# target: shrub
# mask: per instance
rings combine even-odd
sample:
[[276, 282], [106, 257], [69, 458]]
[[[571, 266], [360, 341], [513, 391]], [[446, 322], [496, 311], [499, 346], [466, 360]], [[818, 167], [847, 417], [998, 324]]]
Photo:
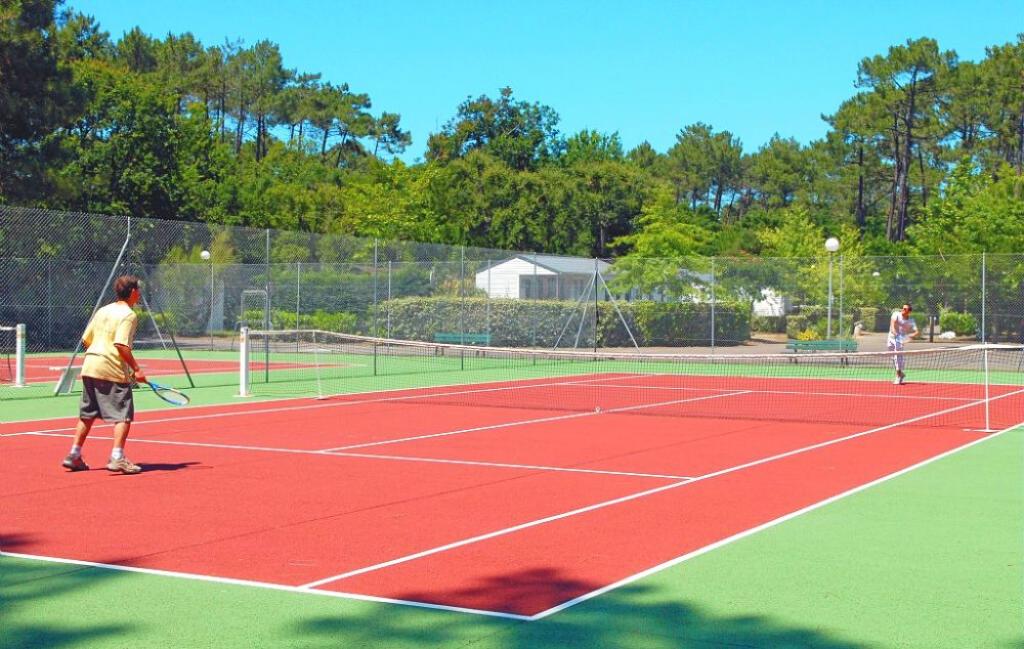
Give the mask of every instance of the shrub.
[[883, 310], [876, 307], [856, 307], [853, 312], [853, 320], [862, 322], [865, 330], [872, 331], [883, 331], [887, 330], [887, 319], [880, 320], [879, 317], [884, 315]]
[[979, 328], [977, 320], [973, 314], [964, 312], [958, 312], [950, 310], [943, 310], [940, 312], [939, 325], [943, 331], [953, 331], [958, 335], [973, 335], [977, 333]]
[[762, 316], [754, 315], [751, 319], [751, 323], [750, 327], [752, 331], [768, 333], [785, 333], [787, 328], [787, 316]]
[[[581, 324], [583, 308], [574, 301], [542, 300], [429, 297], [395, 299], [381, 303], [380, 320], [389, 322], [391, 337], [414, 340], [432, 340], [435, 333], [444, 332], [490, 333], [493, 345], [520, 347], [553, 347], [557, 342], [560, 347], [573, 346], [578, 336], [581, 344], [592, 345], [594, 338], [594, 309], [588, 304]], [[597, 312], [598, 346], [623, 347], [633, 345], [622, 322], [624, 318], [639, 345], [680, 346], [706, 344], [710, 339], [710, 306], [702, 304], [639, 301], [619, 304], [622, 319], [611, 302], [599, 302]], [[715, 344], [733, 344], [749, 339], [750, 307], [748, 303], [716, 304], [715, 317]]]

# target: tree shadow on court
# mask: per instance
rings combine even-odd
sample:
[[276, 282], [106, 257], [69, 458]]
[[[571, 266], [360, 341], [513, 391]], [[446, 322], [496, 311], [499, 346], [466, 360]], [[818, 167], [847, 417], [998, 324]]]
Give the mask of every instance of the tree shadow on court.
[[[789, 647], [832, 649], [859, 649], [869, 646], [845, 640], [809, 627], [801, 628], [762, 616], [720, 616], [703, 610], [701, 606], [681, 599], [660, 587], [637, 582], [620, 588], [537, 621], [522, 621], [395, 605], [356, 608], [366, 614], [311, 618], [300, 622], [290, 629], [303, 647], [376, 647], [465, 646], [510, 649], [620, 647], [663, 649], [688, 648]], [[451, 602], [494, 601], [493, 594], [501, 591], [503, 607], [510, 610], [534, 600], [540, 588], [559, 590], [570, 596], [579, 593], [582, 585], [588, 592], [600, 586], [560, 577], [555, 569], [512, 575], [497, 575], [467, 588], [444, 593], [444, 599]], [[397, 597], [409, 601], [428, 601], [423, 593], [409, 592]]]
[[[24, 649], [33, 648], [87, 647], [104, 640], [109, 643], [116, 638], [124, 637], [127, 645], [134, 627], [129, 623], [94, 624], [76, 615], [61, 616], [47, 615], [48, 619], [60, 618], [60, 624], [39, 622], [39, 609], [48, 601], [87, 596], [86, 591], [108, 581], [123, 578], [122, 574], [90, 567], [0, 556], [0, 648]], [[0, 550], [14, 553], [31, 548], [31, 539], [25, 536], [0, 533]], [[111, 602], [97, 602], [97, 608], [111, 606]]]

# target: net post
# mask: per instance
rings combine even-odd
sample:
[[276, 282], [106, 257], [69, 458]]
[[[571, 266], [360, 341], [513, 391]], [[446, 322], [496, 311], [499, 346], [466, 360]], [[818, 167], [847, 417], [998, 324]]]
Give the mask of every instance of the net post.
[[251, 396], [249, 389], [250, 382], [249, 378], [249, 354], [250, 346], [249, 327], [245, 326], [240, 328], [239, 339], [239, 350], [240, 354], [239, 363], [239, 397], [247, 397]]
[[24, 323], [16, 324], [15, 331], [15, 377], [14, 387], [27, 387], [25, 368], [26, 334], [26, 326]]
[[990, 416], [990, 381], [989, 358], [989, 350], [987, 345], [983, 350], [984, 383], [985, 397], [984, 401], [986, 406], [984, 407], [985, 417], [984, 429], [992, 432]]

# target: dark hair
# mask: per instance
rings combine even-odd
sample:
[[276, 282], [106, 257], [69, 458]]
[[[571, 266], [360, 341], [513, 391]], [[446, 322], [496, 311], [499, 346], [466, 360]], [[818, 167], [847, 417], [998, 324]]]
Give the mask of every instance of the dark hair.
[[124, 275], [117, 278], [114, 282], [113, 289], [119, 300], [125, 300], [129, 298], [133, 289], [139, 288], [139, 278], [133, 275]]
[[912, 311], [912, 305], [908, 302], [906, 303], [904, 303], [904, 305], [907, 309]]

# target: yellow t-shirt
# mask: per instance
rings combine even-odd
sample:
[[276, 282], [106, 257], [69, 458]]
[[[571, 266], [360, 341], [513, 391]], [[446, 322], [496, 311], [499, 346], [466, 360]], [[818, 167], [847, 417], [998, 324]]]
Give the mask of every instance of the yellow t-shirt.
[[125, 302], [115, 302], [100, 308], [90, 321], [82, 337], [87, 347], [84, 358], [81, 375], [121, 383], [131, 382], [130, 369], [121, 358], [115, 345], [120, 344], [131, 348], [137, 325], [137, 317], [132, 309]]

